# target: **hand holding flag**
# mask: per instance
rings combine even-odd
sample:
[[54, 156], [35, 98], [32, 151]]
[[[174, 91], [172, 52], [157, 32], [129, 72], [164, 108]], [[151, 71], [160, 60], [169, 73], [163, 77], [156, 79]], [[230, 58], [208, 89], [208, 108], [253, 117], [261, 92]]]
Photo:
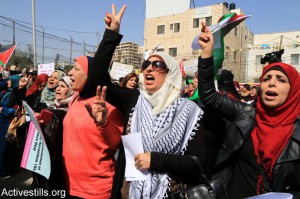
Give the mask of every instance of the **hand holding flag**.
[[208, 58], [212, 56], [213, 52], [214, 38], [212, 33], [208, 27], [207, 27], [205, 22], [201, 21], [202, 27], [200, 35], [198, 39], [199, 46], [202, 48], [202, 52], [201, 57], [204, 58]]
[[[224, 59], [224, 37], [235, 27], [240, 23], [251, 16], [252, 15], [239, 15], [235, 13], [228, 13], [230, 14], [226, 14], [219, 19], [218, 24], [212, 25], [214, 26], [209, 27], [209, 29], [214, 36], [215, 40], [213, 49], [214, 61], [214, 69], [215, 75], [221, 67]], [[201, 46], [199, 46], [198, 41], [200, 35], [197, 35], [194, 39], [192, 43], [192, 46], [193, 50], [199, 50]]]

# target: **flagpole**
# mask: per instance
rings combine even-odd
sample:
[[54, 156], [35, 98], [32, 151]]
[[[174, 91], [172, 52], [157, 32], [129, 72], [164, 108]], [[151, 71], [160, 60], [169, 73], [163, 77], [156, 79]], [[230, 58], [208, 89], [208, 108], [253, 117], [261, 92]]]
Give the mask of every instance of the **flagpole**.
[[34, 67], [37, 67], [36, 49], [36, 25], [35, 21], [36, 23], [35, 16], [35, 0], [32, 0], [32, 20], [33, 28], [32, 26], [33, 32], [33, 46], [34, 62]]

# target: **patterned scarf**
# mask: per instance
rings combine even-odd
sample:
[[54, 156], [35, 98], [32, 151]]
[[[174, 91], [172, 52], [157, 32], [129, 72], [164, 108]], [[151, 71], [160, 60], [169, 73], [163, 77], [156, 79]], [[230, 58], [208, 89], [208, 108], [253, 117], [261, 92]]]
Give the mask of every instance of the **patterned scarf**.
[[49, 89], [47, 85], [43, 90], [41, 95], [41, 99], [40, 101], [41, 103], [45, 103], [48, 106], [52, 106], [54, 105], [55, 95], [55, 90], [56, 88]]
[[[58, 84], [53, 88], [49, 89], [47, 85], [44, 89], [43, 89], [40, 102], [43, 103], [44, 103], [48, 106], [54, 106], [55, 94], [55, 89], [57, 88]], [[54, 72], [52, 74], [56, 72], [57, 74], [58, 72], [58, 79], [60, 80], [65, 76], [67, 75], [62, 71], [58, 70], [54, 70]]]
[[[153, 114], [151, 105], [141, 93], [131, 119], [131, 127], [130, 132], [132, 133], [141, 132], [144, 150], [146, 152], [159, 152], [167, 154], [176, 154], [178, 155], [183, 154], [187, 146], [188, 141], [191, 140], [199, 126], [199, 122], [204, 112], [194, 103], [184, 98], [179, 98], [174, 101], [161, 113], [157, 115]], [[165, 173], [150, 172], [146, 181], [132, 181], [130, 184], [130, 191], [129, 196], [134, 199], [147, 198], [155, 199], [164, 198], [167, 194], [167, 190], [169, 187], [169, 183], [170, 177]]]

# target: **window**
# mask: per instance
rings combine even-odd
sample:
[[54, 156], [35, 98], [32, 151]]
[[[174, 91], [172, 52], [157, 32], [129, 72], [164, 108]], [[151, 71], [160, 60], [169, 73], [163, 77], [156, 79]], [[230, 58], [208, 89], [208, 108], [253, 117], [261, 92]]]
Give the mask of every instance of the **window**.
[[230, 49], [229, 46], [226, 46], [225, 49], [225, 58], [228, 59], [229, 59], [229, 53]]
[[200, 19], [198, 18], [194, 18], [193, 21], [193, 28], [199, 28], [200, 26]]
[[291, 54], [291, 65], [299, 65], [299, 54]]
[[236, 61], [237, 59], [237, 50], [235, 50], [234, 53], [233, 60]]
[[207, 26], [211, 26], [212, 24], [212, 17], [206, 17], [205, 20]]
[[256, 55], [256, 62], [255, 60], [256, 68], [256, 72], [262, 72], [262, 68], [263, 69], [261, 62], [260, 64], [261, 58], [263, 58], [263, 55]]
[[173, 30], [173, 24], [170, 24], [170, 30]]
[[177, 55], [177, 48], [169, 48], [169, 55], [173, 57], [176, 57]]
[[192, 53], [194, 57], [198, 55], [199, 51], [200, 50], [192, 50]]
[[256, 55], [256, 63], [254, 63], [258, 66], [261, 66], [261, 61], [260, 63], [261, 59], [262, 57], [263, 59], [263, 55]]
[[234, 32], [235, 36], [237, 36], [238, 32], [238, 28], [236, 26]]
[[165, 25], [161, 25], [157, 26], [157, 34], [164, 34], [165, 32]]
[[174, 32], [179, 32], [180, 30], [180, 23], [175, 23], [174, 26]]
[[164, 52], [164, 49], [163, 48], [159, 48], [155, 51], [160, 52]]

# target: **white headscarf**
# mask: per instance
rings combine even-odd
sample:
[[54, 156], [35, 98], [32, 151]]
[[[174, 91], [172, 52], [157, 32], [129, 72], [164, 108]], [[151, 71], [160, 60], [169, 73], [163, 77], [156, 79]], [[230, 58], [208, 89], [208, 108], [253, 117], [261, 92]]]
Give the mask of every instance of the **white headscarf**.
[[141, 86], [141, 92], [145, 98], [149, 101], [152, 106], [153, 110], [152, 110], [154, 115], [156, 115], [162, 112], [174, 101], [178, 98], [180, 97], [180, 92], [183, 87], [183, 81], [179, 66], [179, 63], [172, 57], [168, 54], [164, 52], [155, 52], [148, 57], [158, 56], [162, 58], [162, 59], [166, 64], [169, 71], [164, 82], [162, 87], [157, 91], [153, 93], [148, 92], [145, 87], [143, 72], [139, 75]]
[[60, 100], [59, 102], [56, 98], [54, 101], [56, 108], [61, 109], [67, 110], [68, 109], [68, 105], [71, 100], [73, 96], [74, 92], [71, 88], [71, 85], [70, 85], [72, 81], [71, 80], [69, 76], [65, 76], [59, 81], [63, 81], [68, 87], [69, 91], [67, 95], [66, 99]]

